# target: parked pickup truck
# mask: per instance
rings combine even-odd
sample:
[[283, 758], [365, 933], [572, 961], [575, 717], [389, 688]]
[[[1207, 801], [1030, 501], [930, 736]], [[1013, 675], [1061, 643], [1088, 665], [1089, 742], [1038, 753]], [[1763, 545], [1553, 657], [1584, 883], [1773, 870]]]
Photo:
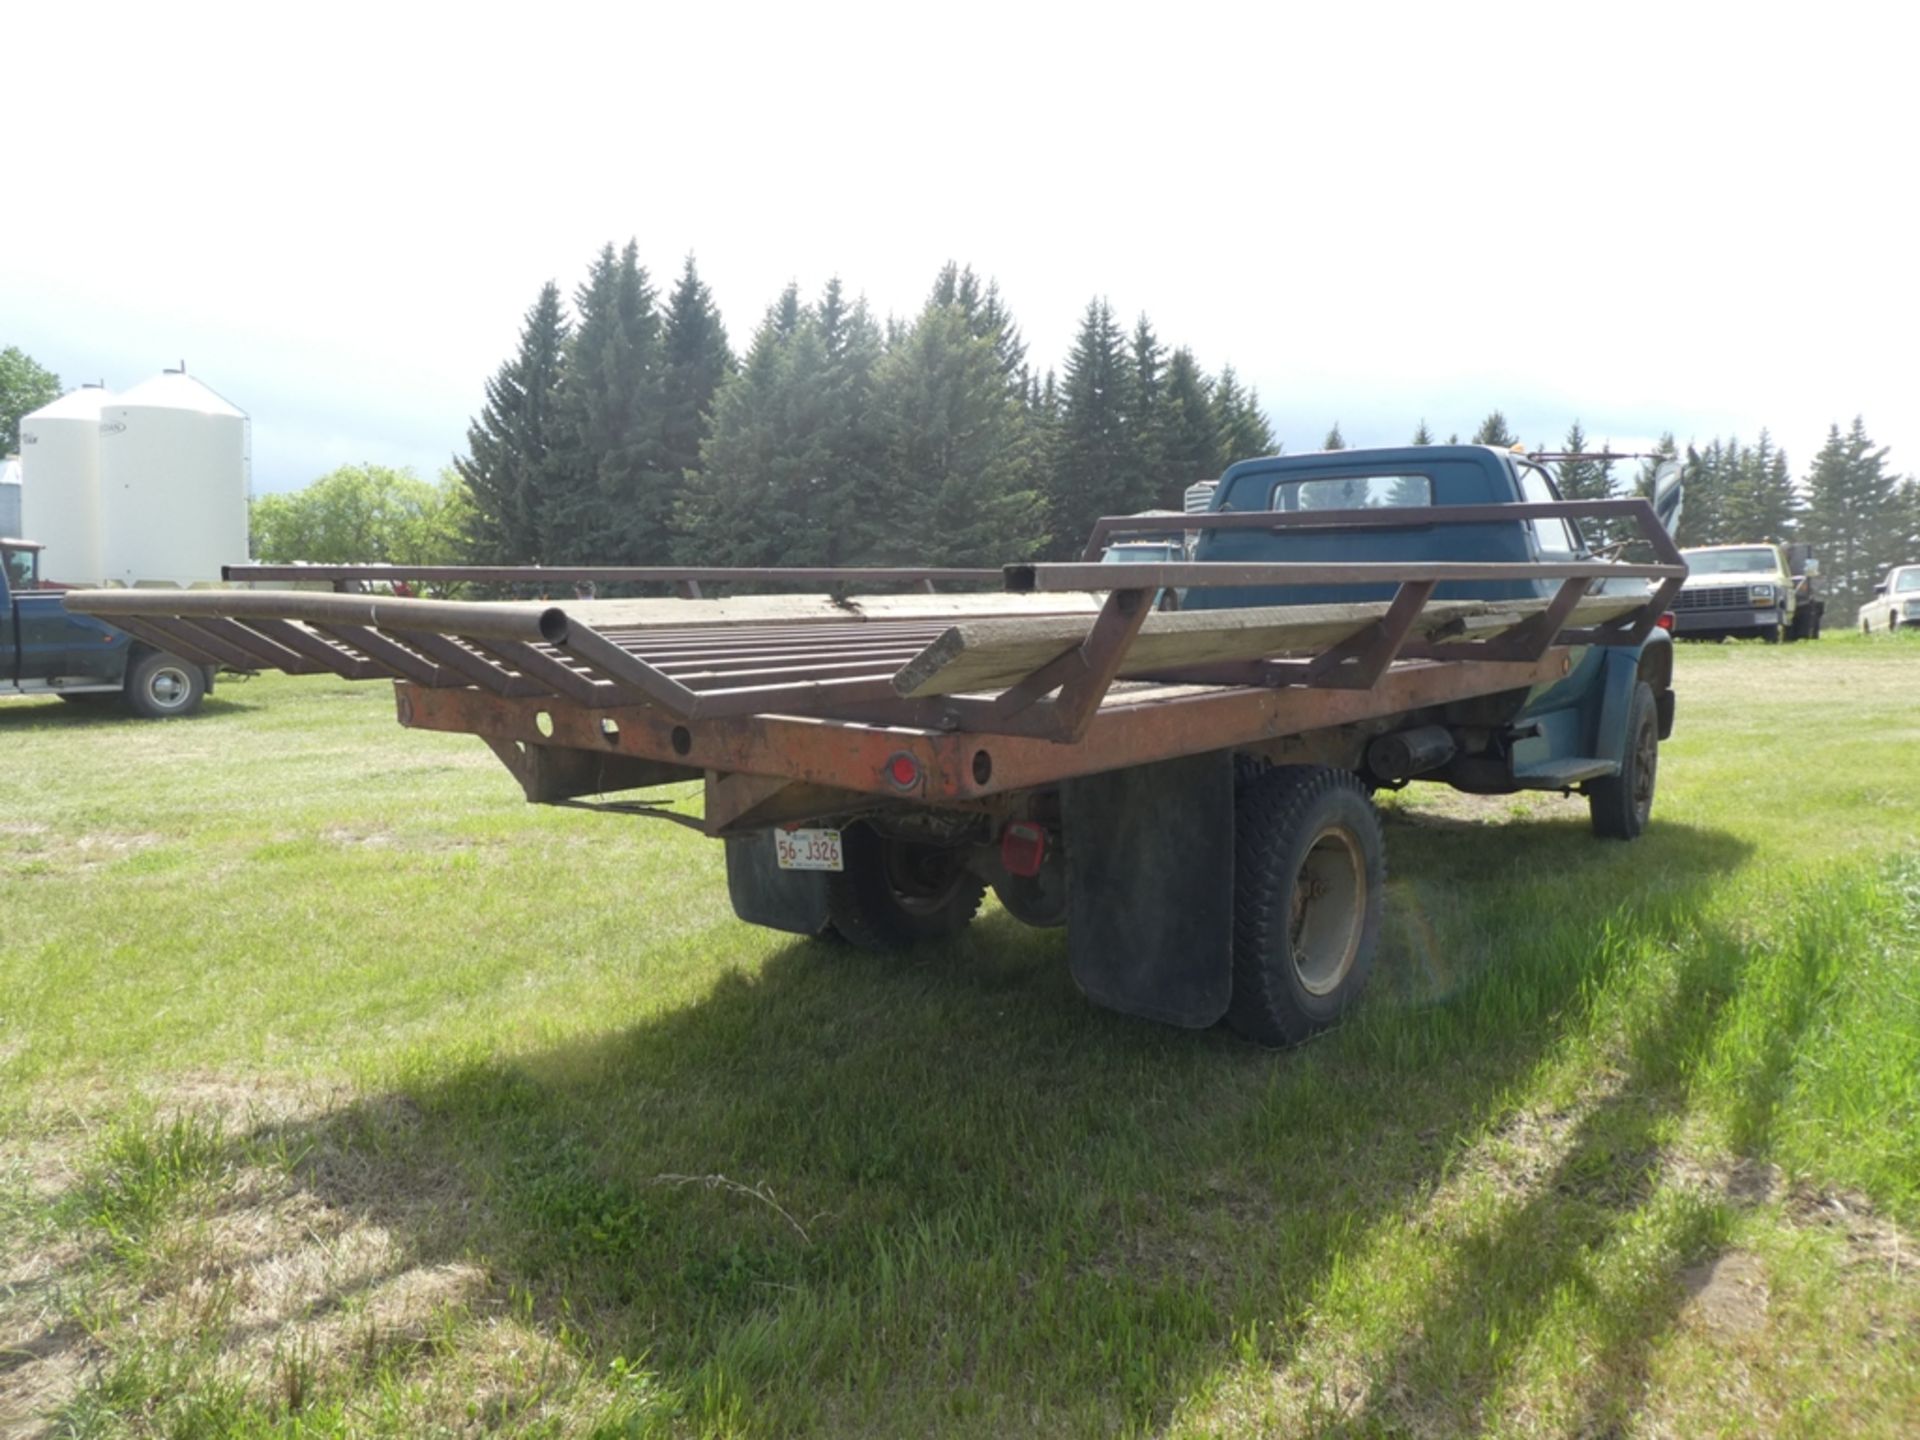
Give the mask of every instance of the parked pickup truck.
[[22, 539], [0, 539], [0, 696], [58, 696], [69, 701], [117, 696], [138, 716], [158, 718], [191, 714], [213, 686], [213, 667], [187, 661], [151, 644], [139, 642], [123, 631], [63, 607], [61, 589], [41, 586], [38, 567], [41, 545]]
[[[1484, 793], [1538, 788], [1585, 795], [1599, 836], [1632, 840], [1650, 823], [1661, 740], [1673, 726], [1671, 645], [1658, 624], [1686, 569], [1646, 499], [1563, 502], [1540, 466], [1489, 447], [1439, 446], [1257, 459], [1228, 469], [1207, 512], [1182, 518], [1199, 535], [1197, 560], [1103, 564], [1111, 541], [1167, 523], [1156, 516], [1100, 520], [1081, 562], [1008, 566], [1001, 595], [846, 595], [864, 582], [976, 578], [980, 572], [308, 568], [301, 578], [527, 583], [832, 584], [827, 595], [486, 604], [276, 591], [77, 593], [68, 606], [188, 645], [199, 659], [395, 681], [401, 725], [480, 736], [532, 800], [663, 814], [607, 795], [694, 780], [704, 787], [703, 832], [722, 840], [734, 912], [748, 923], [885, 950], [951, 935], [971, 923], [989, 887], [1017, 921], [1066, 928], [1070, 971], [1096, 1003], [1177, 1026], [1229, 1025], [1264, 1045], [1297, 1042], [1342, 1016], [1365, 987], [1382, 919], [1384, 843], [1371, 792], [1420, 778]], [[1582, 515], [1637, 524], [1656, 562], [1596, 560], [1576, 525]], [[1188, 608], [1159, 614], [1153, 595], [1183, 590]], [[286, 579], [265, 567], [229, 567], [228, 579]]]
[[[1812, 582], [1819, 570], [1804, 546], [1783, 546], [1770, 542], [1692, 548], [1682, 552], [1689, 568], [1689, 578], [1672, 602], [1677, 634], [1685, 638], [1759, 637], [1770, 643], [1818, 637], [1824, 604], [1813, 595]], [[1798, 553], [1802, 570], [1797, 574], [1789, 551]]]
[[1859, 610], [1859, 622], [1863, 633], [1870, 633], [1876, 629], [1893, 632], [1903, 628], [1920, 627], [1920, 564], [1892, 568], [1875, 590], [1873, 596]]

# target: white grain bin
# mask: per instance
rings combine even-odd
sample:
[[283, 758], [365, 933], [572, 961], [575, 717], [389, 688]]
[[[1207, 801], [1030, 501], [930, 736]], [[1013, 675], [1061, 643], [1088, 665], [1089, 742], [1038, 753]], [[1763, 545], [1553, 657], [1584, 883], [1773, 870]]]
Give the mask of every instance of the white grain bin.
[[113, 397], [102, 410], [99, 428], [103, 579], [110, 584], [187, 584], [220, 580], [221, 565], [248, 559], [249, 421], [243, 413], [183, 369], [165, 372]]
[[0, 537], [23, 538], [22, 531], [21, 494], [22, 487], [20, 462], [16, 456], [0, 457]]
[[24, 538], [42, 541], [42, 578], [75, 585], [96, 584], [103, 578], [100, 511], [100, 429], [102, 410], [111, 396], [102, 385], [84, 385], [24, 417], [20, 426], [22, 481], [20, 528]]

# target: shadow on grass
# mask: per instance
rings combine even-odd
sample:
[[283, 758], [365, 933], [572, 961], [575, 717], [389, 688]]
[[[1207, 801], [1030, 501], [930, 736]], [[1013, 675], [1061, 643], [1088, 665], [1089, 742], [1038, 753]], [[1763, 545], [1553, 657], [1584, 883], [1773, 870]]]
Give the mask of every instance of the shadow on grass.
[[[1671, 989], [1648, 1021], [1631, 1032], [1624, 1062], [1542, 1150], [1555, 1157], [1543, 1173], [1527, 1177], [1525, 1198], [1453, 1244], [1444, 1267], [1457, 1278], [1431, 1297], [1406, 1327], [1402, 1342], [1370, 1367], [1370, 1384], [1350, 1415], [1318, 1432], [1355, 1438], [1397, 1429], [1417, 1407], [1427, 1430], [1476, 1434], [1498, 1418], [1485, 1409], [1504, 1383], [1516, 1377], [1557, 1309], [1581, 1310], [1582, 1351], [1574, 1419], [1554, 1429], [1577, 1435], [1624, 1434], [1646, 1389], [1649, 1355], [1697, 1286], [1682, 1283], [1681, 1271], [1726, 1247], [1736, 1211], [1771, 1197], [1772, 1181], [1763, 1167], [1740, 1164], [1721, 1187], [1676, 1188], [1663, 1155], [1702, 1071], [1723, 1047], [1729, 1005], [1740, 991], [1750, 954], [1739, 938], [1707, 928], [1685, 948]], [[1802, 946], [1795, 975], [1782, 987], [1795, 998], [1770, 1032], [1763, 1052], [1732, 1086], [1731, 1137], [1741, 1156], [1764, 1156], [1795, 1053], [1814, 1018], [1818, 954]]]
[[190, 725], [221, 717], [258, 711], [262, 706], [217, 692], [205, 699], [197, 713], [153, 721], [133, 714], [116, 693], [102, 693], [65, 700], [58, 697], [13, 697], [0, 702], [0, 733], [89, 729], [108, 726]]
[[[381, 1095], [245, 1137], [298, 1156], [298, 1182], [330, 1208], [390, 1232], [417, 1266], [477, 1260], [494, 1300], [530, 1303], [594, 1366], [639, 1358], [698, 1427], [746, 1420], [772, 1431], [1096, 1431], [1150, 1427], [1235, 1361], [1284, 1366], [1330, 1276], [1377, 1224], [1430, 1194], [1469, 1138], [1506, 1115], [1515, 1089], [1573, 1024], [1615, 964], [1688, 931], [1693, 910], [1748, 849], [1722, 832], [1665, 825], [1647, 838], [1647, 861], [1602, 846], [1623, 876], [1651, 860], [1660, 879], [1654, 898], [1623, 907], [1620, 886], [1572, 885], [1549, 912], [1527, 907], [1598, 852], [1583, 827], [1552, 821], [1498, 826], [1464, 867], [1523, 866], [1429, 926], [1431, 942], [1480, 957], [1443, 1005], [1383, 1002], [1342, 1031], [1292, 1053], [1261, 1053], [1226, 1036], [1166, 1030], [1090, 1009], [1066, 979], [1063, 942], [995, 915], [931, 954], [881, 958], [822, 943], [791, 943], [756, 971], [727, 973], [699, 1003], [523, 1056], [418, 1071]], [[1707, 974], [1684, 975], [1674, 1003], [1635, 1044], [1635, 1074], [1581, 1123], [1556, 1171], [1461, 1258], [1501, 1275], [1495, 1291], [1437, 1298], [1382, 1375], [1423, 1377], [1470, 1410], [1500, 1374], [1499, 1356], [1452, 1354], [1447, 1337], [1486, 1320], [1521, 1344], [1577, 1256], [1627, 1226], [1646, 1200], [1645, 1156], [1722, 997]], [[1671, 1317], [1678, 1271], [1714, 1238], [1709, 1224], [1650, 1276], [1643, 1311]], [[1615, 1335], [1614, 1373], [1631, 1371], [1652, 1334]], [[1423, 874], [1420, 846], [1402, 878], [1452, 886], [1453, 876]]]

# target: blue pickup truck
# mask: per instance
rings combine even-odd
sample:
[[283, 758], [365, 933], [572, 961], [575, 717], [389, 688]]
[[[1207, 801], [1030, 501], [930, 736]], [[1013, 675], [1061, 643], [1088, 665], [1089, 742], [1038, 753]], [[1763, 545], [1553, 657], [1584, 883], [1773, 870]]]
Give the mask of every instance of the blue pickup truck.
[[[1557, 503], [1562, 499], [1548, 468], [1521, 454], [1483, 446], [1422, 446], [1267, 457], [1235, 464], [1221, 477], [1209, 509], [1214, 514], [1269, 512], [1297, 515], [1307, 524], [1287, 529], [1203, 530], [1193, 558], [1206, 563], [1362, 561], [1400, 566], [1429, 562], [1581, 562], [1596, 558], [1574, 517], [1546, 516], [1519, 521], [1493, 516], [1467, 524], [1435, 523], [1449, 511]], [[1511, 710], [1492, 724], [1455, 728], [1448, 744], [1436, 743], [1412, 761], [1442, 759], [1409, 773], [1382, 773], [1381, 757], [1370, 758], [1365, 779], [1376, 784], [1428, 779], [1480, 794], [1523, 790], [1578, 791], [1588, 799], [1595, 832], [1611, 838], [1633, 839], [1646, 826], [1653, 801], [1658, 743], [1672, 732], [1675, 710], [1670, 616], [1664, 616], [1637, 643], [1575, 647], [1565, 676], [1504, 700]], [[1390, 599], [1396, 586], [1213, 587], [1189, 593], [1188, 609], [1320, 604]], [[1561, 583], [1553, 579], [1442, 581], [1431, 599], [1506, 601], [1549, 598]], [[1398, 515], [1368, 517], [1356, 524], [1311, 525], [1315, 512], [1389, 511]], [[1592, 588], [1601, 595], [1613, 587], [1647, 582], [1607, 580]]]
[[136, 640], [123, 631], [63, 607], [63, 589], [41, 585], [39, 573], [40, 544], [23, 539], [0, 539], [0, 697], [57, 697], [72, 701], [119, 699], [138, 717], [163, 718], [193, 714], [213, 685], [213, 668], [184, 660]]

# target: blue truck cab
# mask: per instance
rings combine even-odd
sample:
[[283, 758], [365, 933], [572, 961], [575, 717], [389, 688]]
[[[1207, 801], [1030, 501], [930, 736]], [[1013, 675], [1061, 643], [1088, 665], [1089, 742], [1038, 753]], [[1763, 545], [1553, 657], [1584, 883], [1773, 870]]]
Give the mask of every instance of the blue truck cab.
[[42, 585], [39, 574], [40, 545], [27, 539], [0, 539], [0, 697], [57, 696], [64, 699], [120, 699], [135, 714], [150, 719], [192, 714], [213, 686], [212, 671], [156, 649], [95, 618], [65, 609], [62, 588]]
[[[1208, 562], [1569, 562], [1595, 558], [1576, 521], [1557, 518], [1446, 524], [1423, 522], [1420, 512], [1451, 507], [1549, 502], [1561, 499], [1549, 470], [1522, 455], [1485, 446], [1448, 445], [1345, 450], [1240, 461], [1224, 473], [1214, 493], [1210, 511], [1405, 510], [1405, 524], [1277, 530], [1201, 530], [1194, 559]], [[1550, 683], [1473, 702], [1435, 720], [1450, 741], [1424, 752], [1438, 762], [1415, 775], [1371, 775], [1378, 784], [1428, 778], [1480, 794], [1542, 789], [1586, 794], [1602, 835], [1631, 839], [1644, 828], [1650, 810], [1659, 741], [1670, 735], [1674, 720], [1671, 636], [1657, 627], [1640, 644], [1575, 646], [1565, 675]], [[1282, 604], [1333, 604], [1392, 599], [1394, 585], [1367, 585], [1192, 589], [1184, 599], [1187, 609]], [[1557, 580], [1448, 581], [1435, 589], [1434, 600], [1550, 599]]]

